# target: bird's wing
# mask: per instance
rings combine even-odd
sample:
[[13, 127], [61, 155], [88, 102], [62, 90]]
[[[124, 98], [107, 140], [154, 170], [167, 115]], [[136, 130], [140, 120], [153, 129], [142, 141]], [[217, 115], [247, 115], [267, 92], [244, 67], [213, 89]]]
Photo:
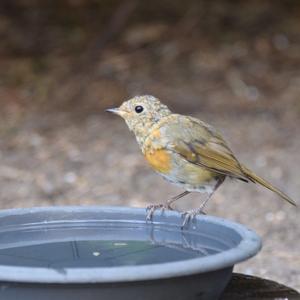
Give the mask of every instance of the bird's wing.
[[191, 163], [198, 165], [214, 172], [247, 181], [251, 179], [244, 173], [240, 164], [221, 136], [214, 128], [203, 122], [195, 118], [178, 115], [177, 122], [174, 121], [163, 126], [167, 134], [167, 136], [172, 137], [171, 142], [168, 143], [167, 148], [176, 153]]

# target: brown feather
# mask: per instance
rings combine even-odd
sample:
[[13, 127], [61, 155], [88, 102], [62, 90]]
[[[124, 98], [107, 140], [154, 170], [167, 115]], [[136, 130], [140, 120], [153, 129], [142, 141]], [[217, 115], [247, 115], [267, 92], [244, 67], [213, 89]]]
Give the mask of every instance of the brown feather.
[[[241, 165], [223, 139], [220, 134], [211, 127], [202, 122], [190, 117], [189, 120], [193, 125], [193, 130], [191, 135], [191, 131], [187, 130], [184, 136], [182, 129], [180, 132], [180, 137], [176, 136], [176, 144], [173, 144], [171, 150], [176, 152], [189, 162], [198, 165], [216, 173], [239, 179], [246, 182], [251, 181], [255, 183], [258, 183], [272, 191], [296, 207], [296, 203], [291, 198], [268, 182], [257, 175], [246, 167]], [[198, 127], [199, 131], [194, 129]], [[176, 126], [177, 124], [172, 124]]]
[[243, 170], [244, 173], [256, 183], [258, 183], [263, 186], [274, 192], [282, 198], [291, 204], [295, 206], [296, 206], [296, 203], [287, 195], [275, 187], [273, 185], [257, 175], [253, 172], [244, 166], [242, 166]]

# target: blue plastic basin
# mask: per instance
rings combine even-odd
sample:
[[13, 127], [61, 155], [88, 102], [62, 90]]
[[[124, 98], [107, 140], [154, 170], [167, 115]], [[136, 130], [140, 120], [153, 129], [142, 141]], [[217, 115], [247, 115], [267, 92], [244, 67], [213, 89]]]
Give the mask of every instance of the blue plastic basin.
[[104, 300], [123, 299], [164, 300], [217, 299], [225, 288], [231, 276], [234, 264], [245, 260], [256, 254], [261, 247], [261, 240], [253, 231], [239, 224], [226, 220], [210, 216], [199, 216], [185, 228], [181, 230], [182, 218], [180, 214], [172, 211], [156, 212], [152, 222], [147, 222], [145, 209], [121, 207], [102, 207], [48, 207], [25, 209], [0, 210], [0, 299], [42, 300], [51, 299], [93, 300], [98, 299]]

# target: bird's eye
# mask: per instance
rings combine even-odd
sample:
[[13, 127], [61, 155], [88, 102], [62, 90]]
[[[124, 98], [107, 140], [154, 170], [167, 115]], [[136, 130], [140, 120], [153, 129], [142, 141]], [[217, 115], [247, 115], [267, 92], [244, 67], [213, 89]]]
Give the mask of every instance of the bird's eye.
[[135, 112], [138, 113], [144, 112], [142, 111], [144, 110], [143, 106], [139, 105], [135, 107]]

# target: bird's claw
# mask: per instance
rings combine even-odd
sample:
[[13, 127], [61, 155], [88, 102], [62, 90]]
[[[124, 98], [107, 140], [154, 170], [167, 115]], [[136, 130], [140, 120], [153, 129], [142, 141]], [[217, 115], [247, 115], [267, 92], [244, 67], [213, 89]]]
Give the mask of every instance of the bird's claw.
[[194, 221], [193, 220], [196, 216], [200, 214], [204, 214], [205, 216], [205, 212], [201, 210], [203, 209], [201, 207], [200, 209], [196, 209], [187, 211], [182, 213], [182, 218], [183, 216], [184, 220], [181, 227], [183, 229], [190, 221]]
[[153, 205], [149, 205], [146, 207], [147, 217], [146, 215], [146, 220], [152, 220], [153, 215], [154, 213], [157, 209], [161, 209], [163, 213], [166, 210], [173, 210], [173, 209], [169, 204], [165, 205], [167, 204], [151, 204]]

